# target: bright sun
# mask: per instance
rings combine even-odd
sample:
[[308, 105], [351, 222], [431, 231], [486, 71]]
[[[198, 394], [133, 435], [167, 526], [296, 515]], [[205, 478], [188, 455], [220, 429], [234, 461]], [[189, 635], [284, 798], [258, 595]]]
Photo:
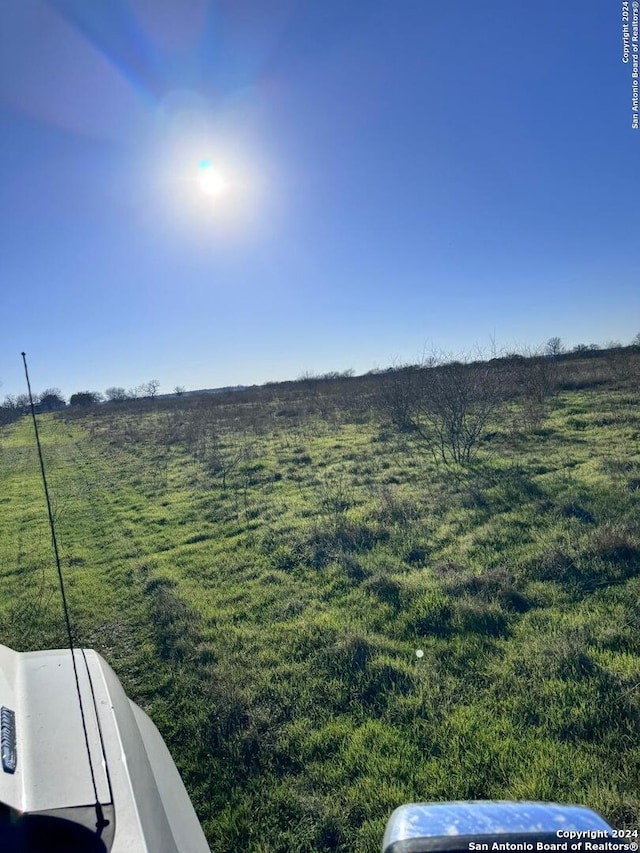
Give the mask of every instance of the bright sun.
[[223, 174], [217, 169], [213, 165], [210, 160], [204, 160], [199, 163], [198, 179], [198, 183], [201, 190], [204, 194], [213, 197], [219, 197], [224, 194], [228, 187], [228, 183]]

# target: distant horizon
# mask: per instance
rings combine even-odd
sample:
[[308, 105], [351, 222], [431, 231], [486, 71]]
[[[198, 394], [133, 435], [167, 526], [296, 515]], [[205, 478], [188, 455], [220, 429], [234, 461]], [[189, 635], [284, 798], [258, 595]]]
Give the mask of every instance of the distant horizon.
[[[180, 388], [182, 393], [189, 394], [261, 387], [265, 385], [328, 378], [362, 377], [371, 374], [380, 373], [404, 366], [419, 364], [433, 350], [424, 348], [422, 354], [414, 359], [398, 360], [386, 365], [374, 366], [366, 370], [359, 371], [349, 367], [314, 371], [309, 370], [301, 371], [298, 375], [255, 382], [229, 382], [217, 385], [209, 384], [190, 387], [181, 383], [175, 383], [168, 391], [160, 379], [157, 393], [157, 397], [177, 396], [175, 388]], [[536, 347], [524, 345], [517, 347], [505, 347], [482, 351], [477, 348], [459, 352], [433, 351], [441, 357], [453, 360], [489, 360], [493, 358], [503, 358], [512, 355], [541, 355], [552, 337]], [[121, 388], [134, 399], [144, 398], [142, 386], [156, 377], [151, 377], [135, 385], [127, 387], [123, 383], [113, 382], [103, 387], [89, 386], [67, 391], [61, 385], [54, 382], [44, 385], [36, 390], [28, 353], [27, 357], [33, 390], [35, 398], [50, 389], [57, 389], [67, 403], [74, 393], [92, 392], [104, 395], [109, 388]], [[629, 342], [610, 338], [606, 342], [588, 341], [579, 341], [571, 345], [561, 338], [561, 354], [570, 355], [576, 352], [576, 348], [581, 346], [596, 347], [602, 352], [612, 348], [638, 346], [639, 331]], [[4, 404], [8, 397], [16, 398], [26, 394], [26, 379], [24, 389], [9, 392], [0, 385], [0, 404]]]

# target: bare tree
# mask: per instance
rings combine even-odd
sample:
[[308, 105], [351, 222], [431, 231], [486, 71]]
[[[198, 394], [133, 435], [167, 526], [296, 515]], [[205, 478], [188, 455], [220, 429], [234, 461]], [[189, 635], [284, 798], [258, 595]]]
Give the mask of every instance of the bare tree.
[[113, 386], [106, 389], [105, 394], [107, 401], [112, 402], [121, 402], [127, 400], [129, 396], [124, 388], [115, 386]]
[[[19, 419], [26, 410], [26, 407], [20, 404], [19, 398], [14, 395], [6, 395], [4, 400], [0, 408], [0, 424], [10, 423]], [[28, 398], [26, 401], [26, 405], [28, 405]]]
[[18, 394], [15, 398], [15, 406], [18, 410], [23, 411], [28, 411], [30, 407], [30, 402], [28, 394], [24, 393]]
[[549, 357], [556, 358], [564, 352], [564, 347], [560, 337], [555, 336], [548, 339], [548, 340], [544, 348], [544, 354]]
[[433, 355], [418, 365], [399, 368], [388, 375], [383, 401], [395, 424], [418, 445], [429, 452], [436, 462], [467, 464], [478, 450], [479, 442], [491, 418], [504, 398], [504, 369], [499, 365], [478, 361], [471, 364], [458, 361], [443, 361], [441, 356]]
[[160, 385], [160, 381], [156, 379], [152, 379], [145, 383], [141, 387], [142, 393], [147, 397], [154, 399], [156, 398]]
[[383, 408], [390, 414], [393, 423], [402, 433], [410, 433], [415, 431], [413, 416], [417, 400], [422, 392], [421, 371], [426, 367], [419, 365], [397, 366], [386, 374], [385, 381], [382, 387], [381, 403]]
[[174, 394], [179, 397], [183, 396], [186, 390], [184, 386], [176, 386], [174, 389]]
[[48, 388], [39, 395], [38, 396], [38, 403], [41, 410], [48, 411], [58, 410], [65, 407], [66, 403], [59, 388]]
[[240, 464], [250, 458], [252, 453], [251, 445], [238, 435], [227, 435], [224, 441], [217, 437], [210, 446], [207, 458], [207, 466], [212, 475], [221, 477], [222, 488], [227, 489], [227, 479]]
[[517, 392], [517, 396], [522, 403], [513, 414], [513, 424], [516, 431], [523, 430], [528, 431], [538, 429], [548, 415], [550, 403], [557, 394], [559, 386], [558, 363], [539, 352], [525, 350], [522, 358], [513, 362], [513, 377]]

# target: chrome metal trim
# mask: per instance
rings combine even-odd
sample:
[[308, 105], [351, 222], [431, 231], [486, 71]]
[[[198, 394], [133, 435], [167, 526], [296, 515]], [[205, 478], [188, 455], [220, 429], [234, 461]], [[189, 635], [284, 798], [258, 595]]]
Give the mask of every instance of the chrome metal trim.
[[383, 851], [396, 842], [411, 839], [464, 836], [484, 840], [504, 834], [555, 833], [559, 830], [577, 830], [601, 832], [604, 837], [612, 828], [596, 813], [586, 807], [535, 802], [489, 801], [472, 801], [467, 802], [417, 803], [403, 805], [394, 811], [388, 821], [384, 838]]
[[2, 762], [3, 770], [8, 773], [14, 773], [16, 769], [17, 763], [16, 733], [15, 717], [15, 713], [7, 707], [3, 706], [0, 710], [0, 741]]

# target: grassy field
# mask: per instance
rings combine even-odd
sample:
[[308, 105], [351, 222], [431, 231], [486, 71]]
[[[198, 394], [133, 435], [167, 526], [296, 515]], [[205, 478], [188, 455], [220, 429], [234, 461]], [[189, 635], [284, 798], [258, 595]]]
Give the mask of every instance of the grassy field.
[[[96, 407], [41, 417], [41, 430], [77, 642], [100, 650], [118, 674], [130, 696], [152, 716], [172, 751], [214, 851], [376, 851], [391, 809], [405, 801], [480, 798], [544, 799], [589, 805], [620, 829], [640, 824], [640, 514], [640, 402], [637, 359], [617, 373], [602, 361], [587, 379], [570, 364], [535, 428], [524, 428], [518, 398], [497, 410], [468, 466], [437, 464], [376, 407], [378, 377], [288, 384], [204, 398]], [[0, 429], [0, 641], [22, 651], [66, 644], [31, 422], [25, 418]]]

